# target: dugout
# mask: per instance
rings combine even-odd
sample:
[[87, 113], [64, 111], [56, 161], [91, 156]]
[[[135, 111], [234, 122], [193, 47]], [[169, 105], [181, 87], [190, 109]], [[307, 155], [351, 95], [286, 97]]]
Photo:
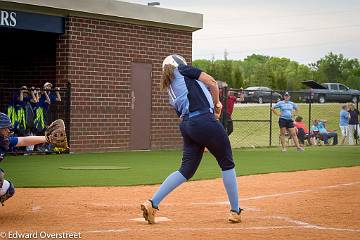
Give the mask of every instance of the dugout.
[[46, 82], [51, 82], [68, 94], [68, 98], [59, 109], [66, 111], [69, 121], [71, 151], [105, 151], [179, 148], [182, 144], [178, 129], [178, 117], [169, 107], [167, 94], [160, 91], [161, 67], [162, 60], [169, 54], [176, 53], [183, 55], [190, 62], [192, 55], [192, 32], [202, 28], [202, 14], [191, 13], [112, 0], [105, 1], [99, 0], [64, 0], [60, 1], [44, 0], [18, 0], [4, 1], [0, 0], [0, 52], [0, 75], [1, 99], [7, 98], [5, 88], [18, 88], [23, 85], [32, 86], [42, 85]]

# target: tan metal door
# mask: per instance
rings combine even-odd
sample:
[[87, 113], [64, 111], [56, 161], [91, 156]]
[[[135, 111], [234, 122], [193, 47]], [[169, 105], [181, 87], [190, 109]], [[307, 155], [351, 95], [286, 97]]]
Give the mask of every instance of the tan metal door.
[[131, 83], [132, 87], [131, 98], [131, 127], [130, 148], [133, 150], [141, 150], [150, 149], [151, 137], [151, 81], [152, 81], [151, 77], [152, 65], [144, 63], [132, 63], [132, 72]]

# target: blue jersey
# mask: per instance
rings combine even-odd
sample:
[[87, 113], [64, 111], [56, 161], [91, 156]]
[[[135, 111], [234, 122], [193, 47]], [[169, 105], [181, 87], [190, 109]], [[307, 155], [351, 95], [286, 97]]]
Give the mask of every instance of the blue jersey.
[[25, 96], [23, 97], [23, 101], [20, 101], [20, 96], [18, 95], [14, 95], [12, 99], [9, 104], [10, 105], [14, 106], [18, 109], [25, 106], [28, 103], [26, 102], [30, 102], [31, 98], [30, 96]]
[[316, 126], [319, 132], [322, 133], [328, 133], [328, 132], [325, 127], [324, 123], [320, 121]]
[[287, 119], [287, 120], [291, 120], [292, 118], [292, 111], [299, 109], [298, 108], [298, 106], [294, 103], [290, 101], [284, 101], [284, 100], [276, 103], [273, 107], [273, 109], [275, 109], [279, 108], [281, 112], [280, 118]]
[[212, 112], [214, 107], [212, 97], [210, 92], [203, 82], [199, 81], [198, 79], [202, 71], [199, 69], [190, 66], [184, 65], [180, 65], [174, 69], [174, 76], [168, 89], [170, 99], [170, 103], [175, 109], [179, 117], [181, 117], [190, 113], [198, 111], [204, 111], [208, 110]]
[[[17, 145], [18, 143], [18, 138], [16, 137], [9, 137], [9, 147], [13, 147]], [[0, 160], [2, 160], [3, 159], [5, 155], [8, 150], [9, 149], [6, 149], [2, 147], [0, 147]]]
[[[46, 102], [46, 99], [45, 95], [41, 95], [41, 96], [39, 100], [38, 106], [43, 108], [46, 114], [48, 112], [49, 108], [49, 103]], [[51, 103], [55, 103], [56, 102], [56, 98], [57, 98], [55, 93], [54, 92], [50, 92], [48, 95]]]
[[9, 141], [10, 143], [9, 147], [13, 147], [17, 145], [18, 143], [18, 137], [9, 137]]
[[347, 111], [343, 110], [341, 110], [340, 113], [340, 121], [339, 125], [342, 126], [348, 126], [349, 124], [349, 113]]

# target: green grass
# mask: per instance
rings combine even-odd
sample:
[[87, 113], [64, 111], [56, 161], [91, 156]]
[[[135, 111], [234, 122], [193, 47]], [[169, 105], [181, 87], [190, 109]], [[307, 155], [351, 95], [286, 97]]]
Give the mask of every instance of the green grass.
[[[68, 186], [117, 186], [161, 183], [171, 172], [177, 170], [181, 161], [181, 151], [152, 151], [150, 152], [130, 152], [108, 153], [90, 153], [58, 155], [8, 156], [0, 165], [6, 172], [6, 179], [12, 180], [17, 187], [45, 187]], [[278, 148], [244, 149], [236, 149], [233, 153], [236, 164], [237, 175], [247, 175], [277, 172], [329, 168], [360, 165], [360, 146], [344, 147], [323, 146], [307, 148], [305, 152], [298, 152], [291, 148], [288, 152], [280, 152]], [[209, 153], [205, 153], [201, 164], [193, 179], [208, 179], [220, 177], [220, 170], [215, 160]], [[106, 166], [131, 167], [127, 170], [63, 170], [59, 168], [70, 166], [76, 167], [87, 166]]]
[[[230, 136], [230, 140], [233, 148], [257, 146], [269, 146], [270, 127], [270, 123], [250, 122], [238, 122], [234, 121], [234, 131]], [[327, 130], [336, 130], [340, 135], [339, 122], [339, 115], [341, 104], [337, 103], [328, 103], [324, 104], [312, 104], [312, 114], [311, 119], [323, 119], [328, 120]], [[270, 120], [269, 111], [269, 104], [256, 105], [250, 104], [244, 104], [243, 106], [235, 107], [232, 117], [233, 120]], [[272, 146], [277, 146], [280, 144], [279, 139], [278, 117], [273, 114], [272, 125]], [[309, 115], [309, 104], [299, 104], [299, 115], [304, 118], [304, 122], [308, 125]]]

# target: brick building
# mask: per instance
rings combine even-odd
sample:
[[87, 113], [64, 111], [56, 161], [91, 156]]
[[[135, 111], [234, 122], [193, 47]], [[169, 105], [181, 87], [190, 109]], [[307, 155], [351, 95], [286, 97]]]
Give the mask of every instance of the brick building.
[[0, 88], [40, 85], [48, 81], [58, 87], [65, 88], [69, 82], [71, 87], [70, 122], [70, 139], [71, 151], [109, 151], [135, 149], [154, 149], [177, 148], [182, 144], [178, 129], [178, 120], [173, 110], [169, 107], [167, 94], [160, 91], [161, 65], [163, 58], [172, 53], [180, 54], [190, 61], [192, 56], [192, 32], [202, 28], [202, 15], [198, 14], [128, 3], [114, 0], [103, 1], [99, 0], [39, 0], [21, 0], [0, 1], [0, 37], [1, 41], [0, 52]]

